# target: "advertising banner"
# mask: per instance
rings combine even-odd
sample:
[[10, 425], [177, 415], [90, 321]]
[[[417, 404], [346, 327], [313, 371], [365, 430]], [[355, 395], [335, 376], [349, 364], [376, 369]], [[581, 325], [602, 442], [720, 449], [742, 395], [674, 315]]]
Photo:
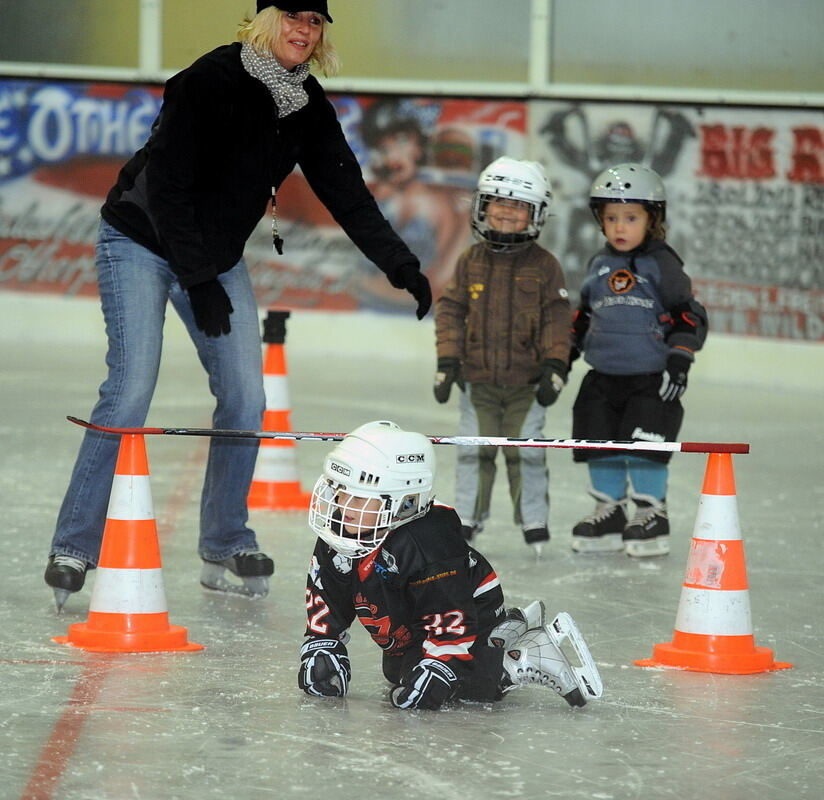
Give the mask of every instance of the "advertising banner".
[[[93, 254], [100, 207], [122, 164], [144, 143], [160, 107], [161, 93], [158, 87], [10, 80], [0, 80], [0, 289], [58, 292], [77, 295], [96, 293]], [[526, 136], [526, 107], [520, 102], [357, 96], [330, 96], [344, 130], [383, 213], [419, 257], [436, 294], [448, 279], [458, 254], [471, 241], [468, 221], [469, 201], [480, 169], [501, 154], [524, 156]], [[283, 257], [272, 252], [271, 221], [264, 218], [248, 242], [246, 256], [259, 304], [292, 308], [401, 310], [410, 306], [407, 294], [392, 288], [383, 274], [362, 256], [316, 198], [298, 168], [278, 193], [279, 229], [285, 242]]]
[[684, 260], [697, 294], [710, 311], [710, 330], [716, 332], [817, 341], [824, 339], [824, 111], [599, 103], [540, 102], [530, 106], [530, 131], [537, 148], [536, 156], [548, 166], [555, 190], [554, 218], [548, 224], [544, 243], [560, 259], [572, 291], [581, 283], [588, 259], [603, 245], [603, 238], [587, 206], [592, 179], [606, 167], [623, 162], [640, 162], [658, 171], [666, 186], [668, 241]]

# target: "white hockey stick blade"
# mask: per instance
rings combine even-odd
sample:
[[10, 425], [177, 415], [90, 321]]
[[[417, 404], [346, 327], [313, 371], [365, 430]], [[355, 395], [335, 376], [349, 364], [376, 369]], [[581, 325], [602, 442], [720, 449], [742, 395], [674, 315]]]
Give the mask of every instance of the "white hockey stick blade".
[[567, 612], [559, 612], [554, 619], [546, 628], [557, 647], [561, 649], [562, 644], [566, 639], [574, 650], [580, 662], [580, 666], [570, 665], [583, 695], [588, 698], [600, 698], [603, 693], [603, 685], [599, 672], [588, 647], [574, 620]]

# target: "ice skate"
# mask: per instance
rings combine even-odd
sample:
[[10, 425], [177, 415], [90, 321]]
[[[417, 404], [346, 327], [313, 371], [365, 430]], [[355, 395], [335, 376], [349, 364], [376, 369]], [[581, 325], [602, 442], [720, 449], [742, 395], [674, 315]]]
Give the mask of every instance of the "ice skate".
[[[238, 594], [252, 598], [265, 597], [269, 590], [269, 577], [274, 573], [274, 564], [271, 558], [259, 551], [243, 552], [217, 562], [204, 560], [200, 579], [201, 585], [208, 589], [228, 593]], [[239, 583], [228, 580], [225, 574], [226, 570], [241, 579]]]
[[572, 550], [579, 553], [602, 553], [619, 552], [624, 548], [623, 537], [627, 519], [625, 509], [626, 499], [616, 500], [594, 489], [589, 492], [596, 500], [596, 507], [594, 511], [575, 525], [572, 532]]
[[491, 631], [488, 642], [491, 646], [511, 649], [517, 640], [530, 629], [543, 627], [545, 623], [545, 607], [543, 601], [537, 600], [524, 607], [514, 607], [507, 610], [505, 618]]
[[[589, 699], [602, 697], [603, 689], [600, 675], [584, 639], [571, 617], [565, 612], [560, 612], [550, 624], [527, 630], [504, 655], [503, 665], [510, 684], [504, 691], [531, 684], [547, 686], [562, 696], [570, 706], [584, 706]], [[566, 641], [573, 648], [579, 662], [578, 667], [572, 664], [560, 646]]]
[[461, 524], [461, 532], [463, 537], [467, 542], [471, 542], [476, 536], [479, 533], [483, 530], [483, 522], [473, 522], [469, 524]]
[[525, 529], [523, 531], [525, 543], [531, 547], [535, 555], [536, 561], [540, 560], [544, 547], [550, 539], [550, 534], [547, 526], [541, 526]]
[[80, 591], [84, 585], [87, 566], [85, 561], [68, 555], [58, 554], [49, 558], [44, 575], [44, 580], [53, 590], [57, 610], [59, 614], [70, 594]]
[[637, 508], [634, 517], [625, 527], [623, 533], [623, 539], [625, 550], [628, 556], [639, 558], [650, 557], [665, 555], [669, 553], [669, 526], [666, 503], [648, 495], [633, 495], [632, 499], [636, 504]]

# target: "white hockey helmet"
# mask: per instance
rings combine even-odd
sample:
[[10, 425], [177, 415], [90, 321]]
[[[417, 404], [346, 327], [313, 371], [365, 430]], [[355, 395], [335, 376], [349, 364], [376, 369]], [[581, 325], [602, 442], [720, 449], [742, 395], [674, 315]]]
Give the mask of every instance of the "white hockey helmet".
[[624, 163], [605, 169], [595, 179], [590, 190], [590, 207], [600, 224], [600, 209], [607, 203], [638, 203], [644, 206], [650, 211], [660, 212], [662, 223], [666, 212], [666, 196], [663, 183], [659, 175], [649, 167], [636, 163]]
[[[481, 173], [473, 199], [471, 213], [471, 226], [475, 237], [496, 252], [510, 251], [522, 248], [537, 238], [547, 217], [552, 195], [550, 183], [543, 166], [538, 162], [515, 159], [503, 156], [490, 163]], [[529, 210], [528, 224], [524, 231], [513, 233], [504, 233], [492, 229], [487, 220], [487, 205], [494, 200], [499, 202], [518, 201], [528, 204]]]
[[380, 546], [390, 531], [425, 514], [431, 506], [435, 464], [434, 448], [430, 440], [420, 433], [404, 431], [395, 423], [388, 421], [375, 421], [364, 424], [346, 436], [326, 457], [323, 472], [313, 489], [308, 518], [311, 529], [338, 553], [351, 558], [366, 556]]

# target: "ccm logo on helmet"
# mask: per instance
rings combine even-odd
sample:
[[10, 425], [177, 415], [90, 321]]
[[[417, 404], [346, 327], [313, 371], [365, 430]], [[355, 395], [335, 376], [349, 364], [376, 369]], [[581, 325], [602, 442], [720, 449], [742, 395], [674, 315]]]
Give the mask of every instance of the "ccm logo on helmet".
[[528, 180], [506, 175], [493, 175], [488, 177], [488, 180], [493, 181], [497, 181], [522, 186], [529, 189], [533, 188], [533, 182]]
[[424, 454], [420, 453], [418, 454], [401, 454], [396, 456], [396, 463], [425, 463], [425, 458]]
[[344, 466], [338, 464], [334, 462], [330, 462], [330, 469], [342, 475], [347, 476], [351, 476], [351, 470]]

